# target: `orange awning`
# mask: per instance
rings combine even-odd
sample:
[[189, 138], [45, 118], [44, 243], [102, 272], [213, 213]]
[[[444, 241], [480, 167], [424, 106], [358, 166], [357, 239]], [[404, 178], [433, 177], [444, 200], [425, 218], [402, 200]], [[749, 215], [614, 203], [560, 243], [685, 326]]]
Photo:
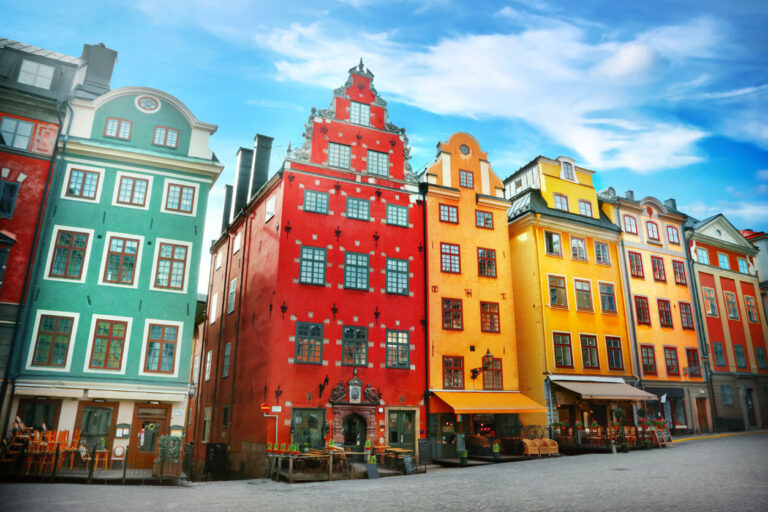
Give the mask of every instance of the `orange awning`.
[[546, 408], [518, 391], [438, 391], [432, 393], [451, 407], [456, 414], [525, 413], [546, 413]]

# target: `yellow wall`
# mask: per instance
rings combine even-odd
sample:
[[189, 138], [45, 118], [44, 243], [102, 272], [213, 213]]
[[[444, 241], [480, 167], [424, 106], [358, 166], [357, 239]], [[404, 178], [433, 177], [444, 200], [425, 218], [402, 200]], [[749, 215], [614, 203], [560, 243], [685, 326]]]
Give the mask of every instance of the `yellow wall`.
[[[497, 196], [497, 191], [502, 190], [502, 182], [491, 169], [476, 140], [466, 133], [456, 133], [445, 143], [440, 144], [438, 159], [427, 171], [432, 185], [428, 189], [426, 204], [427, 210], [428, 303], [430, 351], [428, 355], [429, 361], [430, 389], [443, 389], [443, 355], [464, 356], [464, 389], [483, 389], [483, 375], [472, 381], [470, 369], [482, 367], [482, 358], [488, 349], [493, 356], [502, 359], [502, 385], [505, 390], [518, 390], [517, 357], [515, 341], [515, 324], [506, 212], [509, 203], [501, 198], [484, 199], [477, 195]], [[445, 298], [462, 299], [463, 317], [463, 331], [444, 330], [442, 322], [442, 299]], [[461, 274], [441, 272], [440, 242], [460, 244]], [[500, 333], [481, 332], [480, 301], [499, 303]], [[478, 247], [496, 250], [496, 278], [478, 276], [478, 264], [477, 251]], [[439, 204], [458, 206], [458, 224], [445, 223], [439, 220]], [[477, 228], [475, 221], [476, 209], [491, 212], [493, 216], [493, 229]], [[459, 187], [459, 169], [473, 172], [474, 189]], [[461, 154], [462, 144], [469, 148], [469, 155]], [[484, 180], [482, 168], [488, 165]], [[474, 345], [475, 350], [470, 352], [470, 345]]]
[[539, 166], [541, 189], [542, 196], [550, 208], [554, 208], [554, 192], [568, 196], [569, 213], [579, 214], [579, 200], [585, 200], [590, 202], [592, 207], [592, 218], [598, 219], [599, 215], [597, 197], [592, 180], [592, 172], [574, 166], [574, 171], [577, 183], [561, 179], [561, 165], [558, 161], [539, 160]]

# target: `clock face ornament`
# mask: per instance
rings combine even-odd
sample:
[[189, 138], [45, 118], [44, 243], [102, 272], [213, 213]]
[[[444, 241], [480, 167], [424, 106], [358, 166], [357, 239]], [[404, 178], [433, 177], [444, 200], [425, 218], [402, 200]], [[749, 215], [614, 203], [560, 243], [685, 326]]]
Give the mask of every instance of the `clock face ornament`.
[[468, 146], [464, 144], [463, 144], [461, 145], [460, 146], [460, 150], [462, 154], [467, 155], [470, 153], [470, 150]]

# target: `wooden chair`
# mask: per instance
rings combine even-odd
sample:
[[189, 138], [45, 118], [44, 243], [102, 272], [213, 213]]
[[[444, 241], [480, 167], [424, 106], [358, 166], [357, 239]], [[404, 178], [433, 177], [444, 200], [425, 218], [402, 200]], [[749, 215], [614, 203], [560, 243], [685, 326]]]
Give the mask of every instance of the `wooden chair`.
[[98, 469], [101, 466], [104, 470], [108, 469], [109, 460], [109, 456], [110, 452], [105, 449], [100, 450], [96, 450], [95, 455], [94, 469]]
[[49, 441], [45, 442], [42, 454], [41, 459], [39, 470], [40, 474], [44, 474], [47, 470], [53, 472], [54, 466], [56, 459], [56, 453], [58, 445], [56, 442]]
[[86, 445], [80, 445], [78, 449], [79, 451], [80, 457], [82, 461], [85, 465], [87, 467], [90, 463], [92, 459], [91, 455]]
[[126, 453], [126, 448], [123, 446], [115, 446], [113, 449], [111, 459], [111, 466], [113, 470], [116, 461], [120, 461], [122, 468], [125, 463]]
[[33, 465], [37, 465], [39, 471], [41, 464], [44, 451], [44, 442], [34, 440], [30, 441], [26, 452], [24, 464], [25, 468], [25, 473], [29, 474]]
[[551, 439], [543, 438], [538, 440], [539, 452], [540, 456], [546, 455], [550, 456], [554, 455], [559, 456], [559, 452], [558, 443]]
[[536, 440], [528, 439], [522, 439], [523, 444], [524, 448], [523, 454], [530, 457], [535, 456], [540, 456], [539, 445]]
[[624, 434], [627, 444], [635, 446], [637, 443], [637, 435], [636, 428], [632, 426], [623, 426]]

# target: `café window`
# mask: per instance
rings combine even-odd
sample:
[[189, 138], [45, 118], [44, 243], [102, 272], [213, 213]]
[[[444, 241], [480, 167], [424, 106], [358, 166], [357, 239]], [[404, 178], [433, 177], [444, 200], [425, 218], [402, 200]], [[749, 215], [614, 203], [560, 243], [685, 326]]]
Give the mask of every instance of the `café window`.
[[291, 418], [291, 432], [295, 443], [299, 444], [301, 449], [309, 448], [316, 449], [323, 449], [325, 446], [325, 409], [319, 408], [315, 409], [293, 408]]

